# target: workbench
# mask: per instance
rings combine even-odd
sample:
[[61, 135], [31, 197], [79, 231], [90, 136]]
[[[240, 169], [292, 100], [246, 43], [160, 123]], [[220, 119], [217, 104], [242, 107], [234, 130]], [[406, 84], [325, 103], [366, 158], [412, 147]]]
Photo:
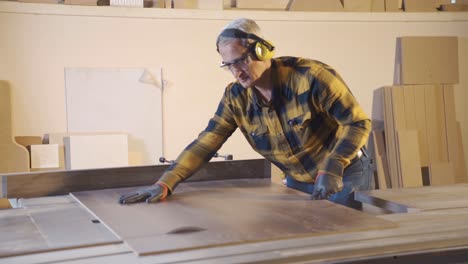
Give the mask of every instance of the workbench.
[[[262, 160], [211, 162], [199, 175], [194, 175], [189, 182], [180, 184], [171, 198], [161, 204], [128, 206], [111, 202], [120, 194], [155, 181], [149, 176], [165, 167], [110, 169], [80, 172], [80, 176], [98, 173], [97, 183], [75, 186], [76, 180], [66, 188], [72, 194], [64, 194], [56, 188], [59, 181], [66, 184], [59, 174], [66, 178], [78, 172], [43, 172], [42, 178], [52, 186], [53, 192], [44, 186], [39, 188], [42, 195], [37, 197], [27, 186], [22, 196], [15, 181], [38, 176], [36, 174], [16, 174], [16, 179], [10, 175], [1, 175], [4, 185], [8, 182], [16, 187], [3, 185], [3, 190], [24, 198], [18, 199], [18, 209], [0, 210], [0, 263], [118, 263], [321, 263], [325, 262], [352, 263], [461, 263], [468, 262], [468, 184], [459, 184], [448, 186], [387, 190], [377, 190], [357, 193], [356, 198], [364, 203], [369, 210], [374, 207], [384, 213], [377, 215], [345, 208], [327, 201], [309, 201], [307, 195], [271, 182], [268, 163]], [[162, 242], [168, 247], [156, 252], [150, 247], [157, 243], [158, 226], [176, 226], [180, 223], [203, 223], [203, 217], [193, 212], [190, 208], [219, 212], [218, 216], [205, 219], [206, 225], [213, 228], [215, 235], [201, 236], [210, 232], [196, 225], [170, 233], [175, 234], [176, 240], [166, 235]], [[151, 209], [158, 215], [164, 210], [164, 215], [176, 214], [162, 221], [157, 218], [143, 221], [149, 228], [127, 220], [140, 214], [146, 216], [152, 215]], [[106, 184], [102, 181], [107, 173], [115, 178], [108, 182], [110, 189], [94, 188]], [[215, 236], [234, 226], [239, 231], [226, 236]], [[142, 181], [136, 180], [135, 171], [148, 172]], [[233, 222], [233, 213], [240, 208], [246, 212]], [[193, 246], [197, 239], [204, 243], [215, 241], [212, 245]], [[312, 212], [320, 212], [327, 215], [328, 222], [316, 215]], [[199, 201], [208, 201], [209, 206], [201, 207]], [[251, 233], [259, 233], [260, 239], [250, 237]], [[130, 183], [123, 179], [130, 175], [134, 175]], [[193, 215], [193, 219], [183, 219], [185, 215]], [[240, 239], [247, 242], [234, 242], [229, 239]], [[185, 247], [172, 248], [179, 243]], [[128, 175], [119, 179], [118, 175]], [[106, 210], [108, 203], [112, 209]], [[185, 236], [191, 239], [178, 239]]]

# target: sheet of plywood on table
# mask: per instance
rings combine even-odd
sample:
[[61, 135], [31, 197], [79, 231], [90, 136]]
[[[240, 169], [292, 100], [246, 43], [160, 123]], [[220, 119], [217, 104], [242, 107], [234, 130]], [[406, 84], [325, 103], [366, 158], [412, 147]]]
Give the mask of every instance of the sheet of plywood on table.
[[387, 189], [390, 184], [386, 183], [390, 181], [388, 171], [388, 166], [387, 157], [385, 152], [384, 133], [382, 130], [373, 130], [372, 133], [374, 148], [375, 161], [377, 173], [377, 183], [379, 189]]
[[[458, 37], [436, 37], [413, 36], [409, 37], [401, 37], [401, 84], [455, 84], [459, 82], [458, 55]], [[422, 2], [427, 0], [418, 0]]]
[[121, 205], [116, 202], [120, 195], [135, 190], [135, 188], [113, 189], [75, 193], [73, 195], [126, 242], [133, 249], [140, 255], [232, 244], [308, 236], [330, 232], [347, 232], [351, 230], [363, 230], [395, 227], [392, 223], [380, 220], [372, 216], [326, 201], [311, 201], [308, 195], [265, 180], [250, 179], [248, 180], [231, 180], [180, 184], [173, 195], [165, 202], [154, 204], [143, 203], [128, 205]]
[[413, 130], [399, 130], [397, 133], [397, 143], [399, 151], [399, 159], [401, 171], [400, 171], [402, 179], [402, 187], [418, 187], [423, 185], [422, 179], [421, 168], [419, 157], [419, 151], [417, 135], [417, 131]]
[[408, 89], [413, 90], [414, 98], [414, 105], [415, 123], [418, 133], [418, 137], [420, 158], [421, 166], [429, 166], [429, 159], [427, 135], [426, 114], [425, 91], [426, 87], [430, 87], [427, 85], [419, 85], [417, 86], [408, 86]]
[[433, 85], [424, 88], [425, 93], [426, 131], [427, 135], [429, 158], [429, 163], [431, 164], [448, 162], [447, 137], [445, 126], [445, 115], [444, 102], [443, 87], [440, 85]]
[[67, 248], [83, 247], [95, 245], [117, 243], [121, 242], [121, 240], [100, 223], [93, 223], [94, 217], [77, 203], [70, 203], [72, 204], [58, 205], [52, 207], [48, 207], [28, 209], [16, 209], [0, 211], [0, 257], [12, 256], [37, 252], [43, 252]]
[[384, 121], [385, 139], [386, 151], [388, 163], [390, 183], [390, 188], [395, 188], [399, 187], [397, 160], [396, 156], [395, 133], [393, 117], [392, 94], [391, 87], [384, 87]]
[[446, 126], [447, 141], [448, 153], [448, 158], [449, 162], [453, 164], [454, 180], [458, 181], [459, 178], [463, 178], [467, 177], [466, 172], [466, 168], [464, 156], [463, 143], [461, 136], [460, 126], [456, 119], [455, 108], [454, 87], [451, 85], [444, 85], [443, 90]]
[[26, 148], [16, 143], [13, 138], [12, 131], [11, 97], [10, 86], [7, 81], [0, 80], [0, 173], [25, 172], [29, 171], [30, 166], [29, 157], [29, 153]]
[[376, 190], [361, 192], [362, 191], [357, 192], [355, 197], [359, 201], [389, 210], [393, 212], [423, 211], [430, 210], [437, 210], [455, 208], [468, 208], [468, 184], [464, 183], [440, 186], [431, 186], [385, 190]]

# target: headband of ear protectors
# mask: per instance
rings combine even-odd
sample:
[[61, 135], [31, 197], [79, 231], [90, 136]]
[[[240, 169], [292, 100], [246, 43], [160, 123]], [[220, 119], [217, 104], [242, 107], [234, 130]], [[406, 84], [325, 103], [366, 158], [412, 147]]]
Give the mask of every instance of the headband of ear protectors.
[[[262, 61], [269, 60], [274, 56], [274, 51], [275, 47], [268, 41], [261, 38], [256, 35], [251, 33], [247, 33], [241, 30], [233, 28], [228, 28], [223, 30], [220, 36], [233, 38], [244, 39], [250, 39], [255, 41], [253, 51], [255, 58]], [[219, 53], [219, 48], [217, 44], [217, 49]]]

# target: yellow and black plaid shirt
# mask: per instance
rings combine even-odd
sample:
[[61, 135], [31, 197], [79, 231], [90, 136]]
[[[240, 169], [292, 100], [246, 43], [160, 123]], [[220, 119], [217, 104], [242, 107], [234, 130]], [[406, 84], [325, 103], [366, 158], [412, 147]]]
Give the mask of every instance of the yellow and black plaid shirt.
[[215, 114], [204, 131], [181, 153], [177, 159], [166, 171], [160, 180], [172, 191], [178, 183], [191, 176], [213, 156], [238, 127], [242, 132], [253, 149], [277, 166], [286, 174], [301, 182], [313, 182], [319, 172], [342, 176], [344, 169], [367, 140], [371, 125], [370, 121], [338, 73], [329, 66], [317, 61], [293, 57], [280, 57], [272, 60], [272, 72], [273, 90], [272, 99], [269, 104], [264, 104], [260, 101], [252, 88], [246, 89], [236, 82], [228, 85]]

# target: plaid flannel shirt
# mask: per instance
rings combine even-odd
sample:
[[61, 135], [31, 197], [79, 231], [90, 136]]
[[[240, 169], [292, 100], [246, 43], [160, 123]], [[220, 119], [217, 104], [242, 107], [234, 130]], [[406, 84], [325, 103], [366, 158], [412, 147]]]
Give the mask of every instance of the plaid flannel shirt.
[[277, 166], [286, 174], [301, 182], [314, 182], [318, 172], [342, 176], [344, 169], [355, 156], [359, 149], [366, 143], [372, 123], [337, 72], [326, 64], [317, 61], [293, 57], [281, 57], [273, 59], [271, 68], [273, 87], [272, 99], [269, 104], [262, 103], [252, 88], [245, 88], [236, 82], [227, 86], [214, 117], [210, 119], [207, 127], [199, 135], [179, 156], [160, 178], [159, 182], [167, 185], [172, 192], [178, 183], [189, 177], [210, 160], [237, 128], [239, 128], [253, 149]]

